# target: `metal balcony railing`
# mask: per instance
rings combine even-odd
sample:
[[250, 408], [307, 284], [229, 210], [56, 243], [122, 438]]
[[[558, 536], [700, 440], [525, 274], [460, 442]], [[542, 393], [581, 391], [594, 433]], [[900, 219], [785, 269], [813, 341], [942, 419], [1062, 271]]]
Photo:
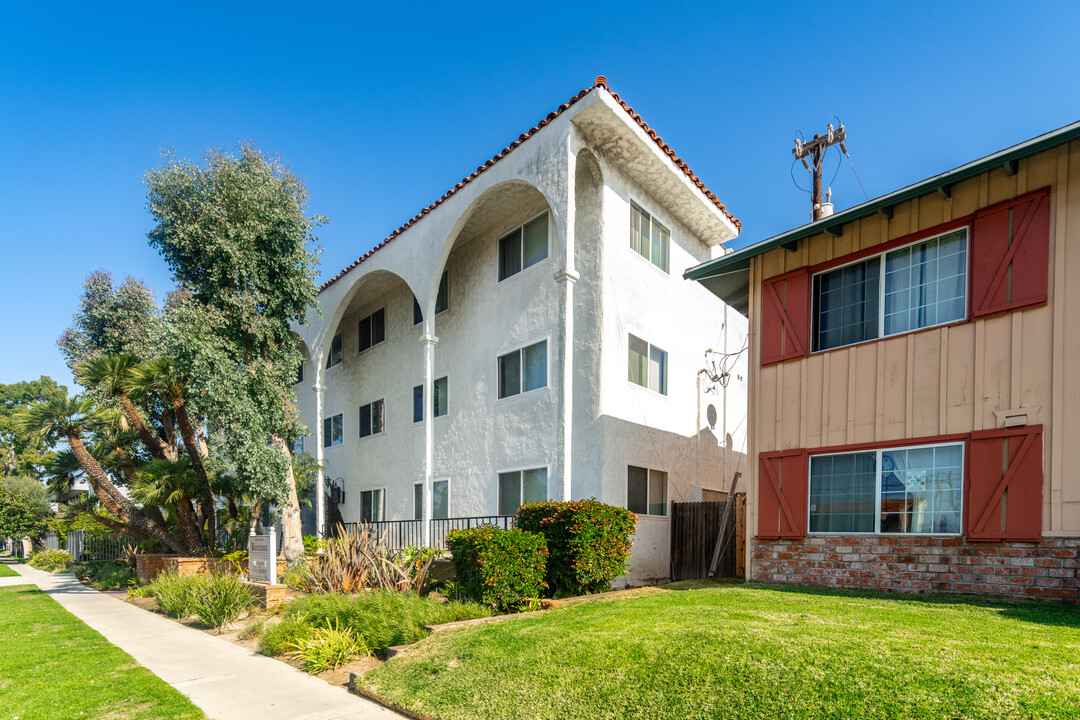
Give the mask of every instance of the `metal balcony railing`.
[[[376, 533], [385, 540], [392, 550], [400, 550], [410, 546], [419, 547], [423, 546], [424, 520], [389, 520], [368, 522], [372, 532]], [[467, 529], [484, 525], [492, 525], [501, 529], [513, 529], [515, 516], [495, 515], [436, 519], [432, 520], [432, 546], [439, 550], [445, 550], [445, 537], [451, 529]], [[336, 534], [336, 527], [327, 527], [324, 532], [327, 537]], [[359, 523], [343, 523], [347, 530], [356, 527]]]

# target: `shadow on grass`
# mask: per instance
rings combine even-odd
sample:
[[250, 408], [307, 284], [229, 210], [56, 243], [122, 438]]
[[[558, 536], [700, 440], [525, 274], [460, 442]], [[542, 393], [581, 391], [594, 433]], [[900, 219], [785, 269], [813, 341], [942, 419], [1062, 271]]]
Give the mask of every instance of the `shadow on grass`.
[[667, 590], [682, 591], [715, 588], [741, 588], [763, 590], [807, 596], [872, 599], [876, 601], [902, 603], [909, 605], [979, 607], [994, 610], [1001, 616], [1024, 622], [1080, 629], [1080, 606], [1063, 601], [1026, 599], [954, 593], [917, 594], [878, 590], [828, 588], [819, 586], [775, 584], [745, 581], [739, 577], [680, 581], [661, 586]]

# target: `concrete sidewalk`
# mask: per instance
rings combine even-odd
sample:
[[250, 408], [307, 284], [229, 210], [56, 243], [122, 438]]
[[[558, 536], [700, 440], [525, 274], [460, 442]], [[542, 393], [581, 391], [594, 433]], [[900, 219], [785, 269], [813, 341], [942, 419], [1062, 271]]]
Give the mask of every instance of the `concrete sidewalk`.
[[258, 655], [226, 641], [143, 610], [81, 584], [71, 574], [53, 575], [22, 565], [8, 565], [25, 578], [2, 578], [2, 585], [36, 584], [64, 607], [152, 672], [182, 693], [214, 720], [324, 720], [334, 718], [355, 718], [363, 720], [393, 720], [403, 716], [273, 659]]

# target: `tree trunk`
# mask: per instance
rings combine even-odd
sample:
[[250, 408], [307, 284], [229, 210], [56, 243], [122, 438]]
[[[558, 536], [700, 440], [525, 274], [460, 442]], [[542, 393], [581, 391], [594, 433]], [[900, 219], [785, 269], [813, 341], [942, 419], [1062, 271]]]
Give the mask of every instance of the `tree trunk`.
[[175, 446], [170, 446], [163, 440], [152, 433], [135, 406], [126, 393], [118, 392], [116, 396], [119, 401], [125, 417], [137, 433], [146, 446], [148, 451], [156, 458], [176, 462], [178, 458], [178, 453]]
[[76, 433], [69, 433], [67, 437], [70, 448], [84, 470], [97, 498], [107, 511], [124, 523], [128, 535], [139, 540], [155, 540], [176, 552], [182, 554], [184, 549], [164, 528], [153, 523], [126, 498], [120, 492], [111, 481], [103, 468], [92, 456]]
[[200, 443], [188, 416], [184, 399], [181, 394], [173, 394], [172, 399], [173, 412], [188, 456], [196, 473], [203, 485], [204, 496], [201, 505], [202, 514], [206, 521], [206, 530], [207, 546], [213, 549], [216, 545], [216, 531], [215, 500], [214, 495], [203, 460], [203, 456], [200, 451]]
[[200, 530], [190, 499], [184, 494], [177, 505], [178, 515], [178, 531], [189, 555], [196, 556], [202, 556], [205, 552]]
[[288, 444], [281, 436], [275, 434], [272, 438], [273, 444], [281, 451], [286, 461], [287, 473], [286, 477], [288, 492], [286, 501], [282, 511], [282, 545], [286, 561], [291, 562], [302, 556], [303, 552], [302, 527], [300, 513], [300, 509], [292, 465], [292, 459]]

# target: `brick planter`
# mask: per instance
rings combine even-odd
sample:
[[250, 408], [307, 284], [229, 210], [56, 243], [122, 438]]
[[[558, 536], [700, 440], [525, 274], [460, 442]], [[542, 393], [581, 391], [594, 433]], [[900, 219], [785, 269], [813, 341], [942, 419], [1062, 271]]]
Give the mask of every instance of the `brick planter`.
[[253, 590], [260, 604], [268, 611], [276, 610], [284, 601], [286, 597], [287, 586], [283, 584], [277, 584], [271, 585], [264, 583], [253, 583], [249, 582], [244, 584]]
[[1045, 538], [1039, 543], [1000, 542], [973, 542], [956, 537], [846, 536], [830, 536], [785, 540], [752, 540], [751, 579], [764, 582], [803, 584], [850, 588], [866, 588], [915, 593], [938, 592], [975, 593], [1064, 600], [1080, 603], [1080, 538]]
[[[173, 555], [153, 554], [138, 554], [136, 558], [136, 576], [141, 584], [149, 583], [160, 573], [176, 569], [179, 575], [190, 575], [216, 573], [235, 573], [236, 569], [233, 563], [214, 558], [182, 557]], [[278, 557], [278, 578], [283, 577], [286, 567], [286, 563], [283, 557]], [[244, 568], [246, 572], [246, 563], [243, 563]]]

